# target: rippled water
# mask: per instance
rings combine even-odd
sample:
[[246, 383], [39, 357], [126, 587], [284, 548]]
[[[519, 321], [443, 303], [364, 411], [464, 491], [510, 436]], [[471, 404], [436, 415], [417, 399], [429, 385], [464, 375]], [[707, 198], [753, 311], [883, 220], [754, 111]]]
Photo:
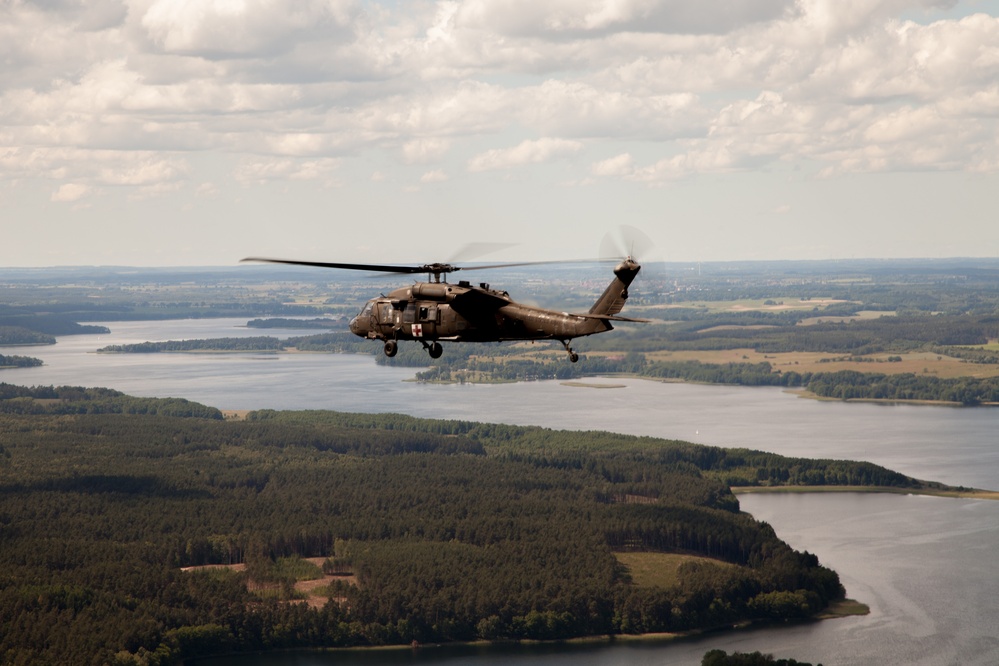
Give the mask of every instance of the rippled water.
[[[225, 409], [334, 409], [347, 411], [394, 412], [437, 418], [455, 418], [585, 430], [596, 429], [766, 450], [789, 455], [870, 460], [912, 476], [972, 487], [999, 488], [999, 410], [897, 405], [848, 404], [801, 399], [777, 389], [666, 384], [639, 380], [595, 379], [590, 383], [623, 388], [570, 387], [553, 381], [502, 385], [423, 385], [405, 381], [416, 371], [375, 365], [373, 357], [317, 354], [181, 354], [111, 355], [91, 353], [102, 345], [159, 340], [263, 334], [241, 326], [245, 320], [190, 320], [186, 321], [111, 323], [112, 335], [67, 337], [52, 347], [0, 348], [0, 353], [32, 355], [45, 360], [45, 367], [0, 371], [0, 381], [19, 384], [109, 386], [135, 395], [183, 397]], [[793, 547], [811, 551], [840, 574], [850, 596], [871, 606], [871, 615], [785, 627], [712, 635], [678, 643], [618, 643], [611, 645], [470, 648], [454, 647], [395, 652], [282, 655], [211, 662], [244, 666], [417, 663], [482, 665], [502, 663], [589, 666], [620, 664], [697, 664], [707, 649], [760, 651], [825, 664], [998, 664], [999, 652], [999, 502], [846, 493], [842, 495], [757, 495], [740, 497], [743, 508], [771, 524]], [[263, 331], [283, 338], [302, 331]]]

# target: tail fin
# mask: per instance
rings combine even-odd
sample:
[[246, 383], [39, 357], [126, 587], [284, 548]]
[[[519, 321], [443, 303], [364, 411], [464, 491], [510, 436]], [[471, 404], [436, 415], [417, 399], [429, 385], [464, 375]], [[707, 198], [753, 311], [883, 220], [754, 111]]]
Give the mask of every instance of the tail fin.
[[598, 315], [617, 315], [623, 308], [628, 297], [628, 288], [640, 270], [641, 266], [628, 257], [614, 269], [615, 278], [593, 306], [589, 309], [589, 314]]

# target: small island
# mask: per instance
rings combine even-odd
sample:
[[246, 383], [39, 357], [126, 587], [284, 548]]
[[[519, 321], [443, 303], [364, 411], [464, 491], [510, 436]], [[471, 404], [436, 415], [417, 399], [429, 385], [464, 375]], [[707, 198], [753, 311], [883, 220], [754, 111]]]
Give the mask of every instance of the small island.
[[25, 356], [13, 355], [4, 355], [0, 354], [0, 369], [11, 368], [20, 368], [41, 366], [43, 363], [40, 359]]

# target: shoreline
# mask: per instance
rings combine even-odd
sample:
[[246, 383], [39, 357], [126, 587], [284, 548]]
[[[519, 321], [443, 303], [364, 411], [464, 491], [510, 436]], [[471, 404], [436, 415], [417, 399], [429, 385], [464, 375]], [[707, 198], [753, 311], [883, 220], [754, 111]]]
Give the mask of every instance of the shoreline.
[[856, 600], [845, 598], [831, 603], [827, 608], [809, 617], [784, 622], [760, 619], [740, 621], [730, 624], [682, 632], [655, 632], [636, 634], [601, 634], [561, 639], [546, 640], [530, 639], [476, 640], [441, 643], [420, 643], [339, 647], [297, 648], [248, 653], [232, 653], [191, 658], [190, 663], [210, 663], [214, 660], [242, 654], [275, 654], [288, 653], [311, 654], [340, 654], [380, 652], [396, 652], [469, 647], [483, 647], [487, 648], [509, 646], [556, 645], [584, 646], [588, 645], [607, 646], [617, 643], [668, 643], [711, 634], [725, 634], [736, 631], [750, 631], [775, 626], [798, 625], [870, 614], [870, 607]]
[[890, 399], [868, 398], [853, 398], [845, 399], [822, 396], [802, 388], [786, 388], [784, 391], [804, 399], [810, 399], [820, 401], [851, 403], [865, 403], [891, 405], [895, 404], [906, 405], [951, 407], [998, 407], [999, 403], [993, 402], [984, 402], [973, 405], [967, 405], [955, 401], [916, 399]]
[[913, 495], [951, 498], [989, 500], [999, 500], [999, 491], [981, 489], [935, 488], [901, 488], [886, 486], [802, 486], [733, 486], [729, 488], [735, 494], [771, 494], [784, 493], [788, 494], [817, 493], [856, 493]]

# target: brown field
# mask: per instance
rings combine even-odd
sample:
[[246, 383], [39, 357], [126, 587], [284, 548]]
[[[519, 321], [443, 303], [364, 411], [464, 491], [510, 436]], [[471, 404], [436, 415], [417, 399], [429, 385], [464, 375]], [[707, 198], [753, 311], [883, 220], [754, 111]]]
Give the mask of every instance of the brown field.
[[[769, 362], [775, 370], [805, 372], [835, 372], [843, 370], [888, 374], [914, 373], [935, 375], [941, 378], [976, 377], [980, 378], [999, 376], [999, 366], [995, 365], [968, 363], [960, 359], [927, 352], [900, 354], [883, 353], [860, 357], [869, 360], [859, 361], [843, 354], [823, 352], [798, 352], [763, 354], [750, 349], [735, 350], [655, 352], [646, 355], [649, 361], [698, 361], [712, 364]], [[901, 356], [902, 362], [887, 362], [888, 357]]]
[[627, 568], [632, 577], [633, 583], [640, 587], [671, 587], [679, 582], [678, 570], [681, 565], [688, 562], [697, 562], [707, 566], [730, 568], [738, 565], [702, 557], [669, 553], [651, 552], [615, 552], [614, 555], [619, 562]]
[[[350, 585], [357, 586], [357, 580], [355, 575], [338, 576], [324, 575], [311, 580], [300, 580], [295, 583], [294, 590], [304, 598], [290, 601], [303, 601], [311, 607], [320, 608], [326, 604], [329, 599], [327, 595], [328, 588], [333, 582], [338, 580], [343, 581]], [[210, 565], [187, 567], [182, 568], [182, 571], [201, 571], [224, 570], [236, 572], [246, 571], [246, 565], [241, 563], [229, 565]], [[274, 584], [259, 583], [247, 580], [247, 588], [255, 592], [279, 591], [280, 586]], [[303, 559], [321, 568], [326, 558], [321, 557]]]
[[[768, 361], [775, 370], [805, 372], [836, 372], [844, 370], [886, 374], [931, 374], [943, 379], [963, 377], [987, 378], [999, 376], [999, 365], [969, 363], [957, 358], [928, 352], [916, 352], [904, 354], [882, 353], [856, 357], [840, 353], [816, 352], [760, 353], [748, 348], [728, 350], [698, 350], [645, 352], [648, 362], [670, 362], [697, 361], [708, 364], [747, 363], [752, 364]], [[483, 353], [479, 358], [500, 362], [516, 359], [564, 359], [565, 353], [559, 346], [528, 343], [515, 344], [521, 351], [517, 355], [493, 357]], [[586, 352], [592, 356], [623, 357], [626, 352], [614, 351]], [[488, 377], [468, 373], [466, 381], [488, 381]], [[888, 362], [888, 357], [902, 357], [900, 362]]]
[[[802, 300], [795, 298], [786, 298], [784, 299], [747, 299], [728, 301], [707, 301], [687, 302], [664, 306], [668, 308], [702, 308], [710, 312], [729, 312], [762, 311], [777, 312], [791, 310], [804, 310], [821, 309], [831, 305], [846, 302], [842, 300], [823, 298], [813, 298], [809, 300]], [[631, 309], [637, 311], [643, 308], [632, 306]], [[767, 301], [774, 301], [768, 305]]]
[[887, 316], [896, 316], [897, 313], [893, 311], [859, 311], [855, 316], [819, 316], [807, 318], [800, 321], [798, 325], [804, 326], [822, 323], [844, 323], [857, 320], [874, 319]]

